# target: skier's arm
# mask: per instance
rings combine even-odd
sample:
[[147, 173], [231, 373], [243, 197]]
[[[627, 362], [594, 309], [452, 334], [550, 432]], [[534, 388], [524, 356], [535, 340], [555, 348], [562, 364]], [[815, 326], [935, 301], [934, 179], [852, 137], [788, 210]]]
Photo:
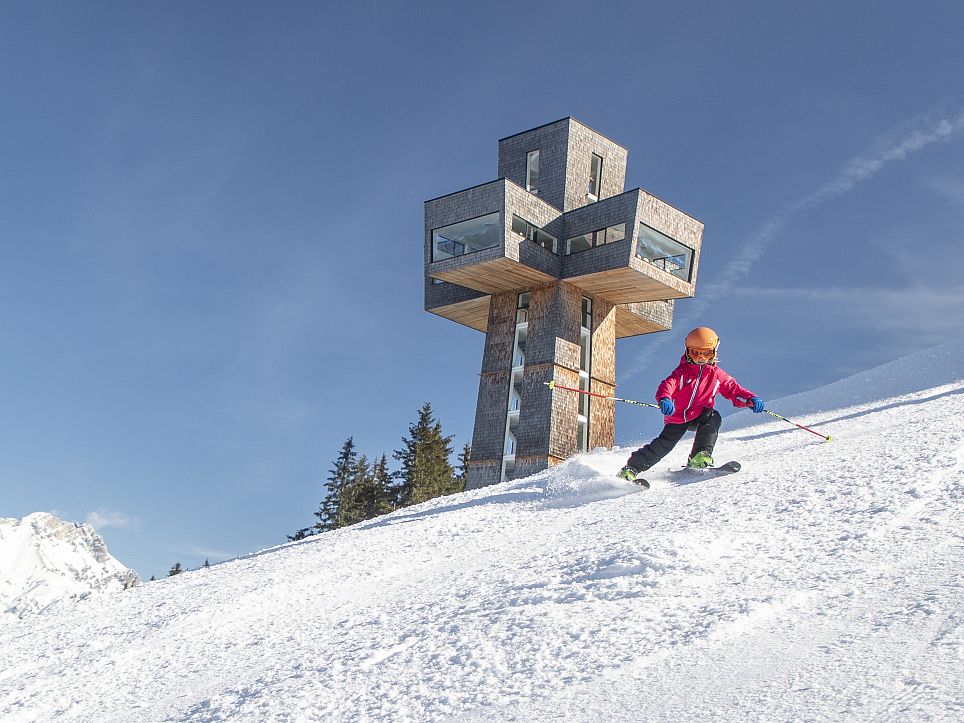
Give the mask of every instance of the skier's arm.
[[721, 369], [719, 369], [722, 379], [718, 391], [736, 407], [746, 407], [753, 406], [750, 400], [758, 396], [755, 393], [743, 387], [731, 376]]
[[663, 380], [658, 387], [655, 397], [657, 402], [665, 398], [669, 398], [672, 399], [679, 386], [679, 381], [676, 370], [675, 372]]

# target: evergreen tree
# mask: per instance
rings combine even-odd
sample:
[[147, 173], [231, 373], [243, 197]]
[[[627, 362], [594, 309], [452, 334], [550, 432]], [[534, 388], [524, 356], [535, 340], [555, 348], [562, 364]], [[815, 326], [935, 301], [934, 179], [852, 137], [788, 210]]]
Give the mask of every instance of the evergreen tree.
[[345, 488], [342, 499], [341, 527], [368, 520], [391, 511], [392, 507], [391, 476], [388, 470], [387, 457], [384, 453], [375, 465], [370, 466], [366, 456], [362, 455], [359, 459], [356, 474], [351, 484]]
[[392, 475], [388, 469], [387, 455], [383, 453], [379, 460], [372, 469], [372, 493], [368, 510], [368, 519], [390, 512], [395, 508]]
[[318, 532], [315, 526], [298, 529], [293, 535], [286, 535], [288, 541], [297, 541], [315, 534]]
[[345, 527], [364, 520], [365, 497], [370, 486], [371, 473], [366, 455], [360, 455], [355, 468], [355, 473], [349, 483], [345, 485], [342, 491], [338, 517], [338, 527]]
[[184, 570], [180, 562], [176, 562], [168, 572], [168, 577], [178, 575], [184, 572]]
[[340, 526], [342, 495], [344, 490], [352, 481], [356, 475], [357, 457], [353, 437], [349, 437], [345, 442], [330, 474], [327, 485], [328, 493], [320, 505], [319, 509], [314, 515], [320, 520], [315, 526], [316, 531], [321, 532], [336, 529]]
[[465, 491], [468, 483], [468, 465], [471, 458], [471, 446], [466, 442], [458, 459], [459, 463], [458, 473], [455, 478], [456, 482], [456, 492], [460, 492]]
[[456, 484], [454, 471], [449, 461], [452, 451], [451, 444], [452, 436], [443, 436], [440, 423], [434, 420], [430, 403], [426, 402], [420, 410], [417, 422], [409, 427], [409, 438], [403, 438], [404, 449], [394, 451], [394, 458], [402, 463], [402, 468], [398, 474], [400, 485], [396, 488], [398, 506], [402, 507], [420, 503], [432, 498], [456, 492]]
[[156, 577], [153, 573], [149, 581], [156, 581]]
[[210, 564], [208, 559], [206, 557], [203, 567], [206, 568], [210, 567]]

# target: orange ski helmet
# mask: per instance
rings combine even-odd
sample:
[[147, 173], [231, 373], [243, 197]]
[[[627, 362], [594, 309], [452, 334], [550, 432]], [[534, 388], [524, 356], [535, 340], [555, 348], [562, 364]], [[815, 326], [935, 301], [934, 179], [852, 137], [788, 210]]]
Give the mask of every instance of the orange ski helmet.
[[716, 351], [719, 345], [719, 339], [717, 334], [711, 329], [707, 327], [698, 327], [690, 332], [686, 337], [685, 344], [687, 356], [691, 357], [698, 356], [694, 354], [690, 355], [690, 350], [706, 352], [711, 352], [708, 354], [699, 354], [700, 359], [705, 363], [707, 362], [712, 363], [716, 361]]

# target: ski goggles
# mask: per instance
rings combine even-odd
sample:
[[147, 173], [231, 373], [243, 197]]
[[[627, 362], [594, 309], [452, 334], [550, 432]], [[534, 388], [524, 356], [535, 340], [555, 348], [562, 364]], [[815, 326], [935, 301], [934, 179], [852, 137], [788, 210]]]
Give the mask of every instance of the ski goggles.
[[716, 355], [716, 349], [701, 349], [687, 348], [687, 355], [693, 359], [699, 359], [710, 360]]

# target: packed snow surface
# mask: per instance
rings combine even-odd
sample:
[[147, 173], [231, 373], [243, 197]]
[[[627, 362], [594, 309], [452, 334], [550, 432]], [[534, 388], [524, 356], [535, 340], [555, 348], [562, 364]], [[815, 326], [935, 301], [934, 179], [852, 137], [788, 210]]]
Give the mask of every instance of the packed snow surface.
[[958, 344], [905, 359], [769, 408], [833, 437], [830, 443], [769, 416], [741, 412], [727, 420], [715, 457], [743, 461], [742, 472], [714, 479], [671, 474], [685, 459], [689, 437], [651, 475], [649, 492], [614, 478], [630, 449], [587, 453], [539, 475], [430, 502], [383, 518], [112, 595], [97, 595], [39, 616], [0, 624], [0, 720], [10, 721], [349, 721], [547, 720], [610, 721], [887, 721], [964, 721], [964, 345]]

